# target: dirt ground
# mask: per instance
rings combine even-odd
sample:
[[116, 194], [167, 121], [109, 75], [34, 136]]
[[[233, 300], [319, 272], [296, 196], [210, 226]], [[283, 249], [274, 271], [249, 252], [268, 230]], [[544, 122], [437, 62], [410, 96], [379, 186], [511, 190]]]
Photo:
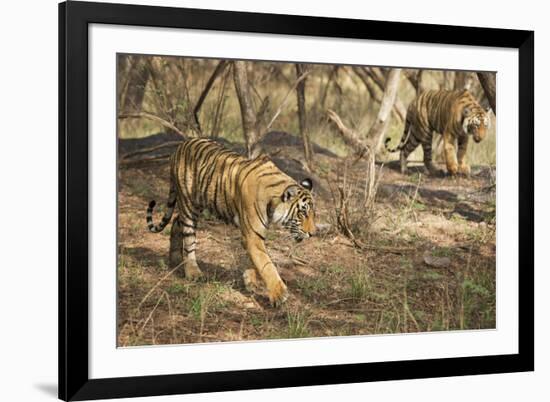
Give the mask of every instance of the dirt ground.
[[[469, 178], [431, 177], [424, 175], [421, 165], [412, 167], [406, 176], [400, 174], [396, 162], [376, 165], [380, 180], [374, 208], [367, 218], [361, 209], [365, 178], [366, 163], [336, 157], [329, 151], [317, 147], [315, 159], [314, 191], [319, 229], [318, 236], [296, 244], [283, 229], [272, 228], [267, 239], [267, 248], [290, 292], [289, 299], [282, 308], [272, 308], [265, 295], [246, 291], [241, 273], [251, 265], [241, 244], [239, 230], [215, 220], [206, 210], [198, 225], [197, 259], [205, 275], [200, 282], [188, 282], [180, 271], [171, 272], [168, 268], [169, 228], [160, 234], [149, 233], [145, 221], [147, 203], [153, 198], [162, 205], [168, 193], [168, 162], [164, 160], [143, 164], [126, 163], [119, 170], [118, 214], [118, 345], [123, 346], [351, 335], [489, 328], [495, 328], [495, 187], [494, 168], [475, 166]], [[271, 133], [264, 141], [264, 147], [281, 169], [298, 179], [308, 176], [299, 161], [301, 150], [299, 140], [282, 133]], [[363, 247], [359, 248], [337, 229], [334, 189], [343, 184], [344, 174], [350, 194], [350, 228]], [[119, 141], [119, 154], [156, 145], [171, 139], [167, 134], [139, 140]], [[157, 152], [157, 157], [170, 153], [170, 147]], [[155, 220], [160, 218], [162, 209], [159, 205]]]

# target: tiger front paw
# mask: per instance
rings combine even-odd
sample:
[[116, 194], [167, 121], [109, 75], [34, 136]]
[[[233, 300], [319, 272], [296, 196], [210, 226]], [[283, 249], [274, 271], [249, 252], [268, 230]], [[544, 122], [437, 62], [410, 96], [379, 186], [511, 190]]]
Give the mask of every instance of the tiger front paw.
[[455, 164], [451, 164], [453, 165], [447, 165], [447, 171], [449, 175], [454, 176], [457, 174], [458, 170], [458, 166]]
[[184, 270], [186, 279], [193, 281], [200, 279], [203, 275], [203, 274], [198, 265], [195, 261], [191, 262], [186, 262]]
[[257, 274], [256, 269], [252, 268], [244, 271], [243, 276], [244, 283], [245, 287], [249, 292], [252, 292], [257, 293], [261, 286], [260, 281]]
[[289, 294], [286, 285], [281, 281], [274, 286], [270, 289], [268, 293], [269, 299], [271, 303], [274, 307], [279, 307], [283, 305], [288, 298]]
[[466, 164], [461, 164], [463, 165], [459, 165], [458, 169], [458, 173], [465, 176], [470, 176], [471, 171], [470, 166]]

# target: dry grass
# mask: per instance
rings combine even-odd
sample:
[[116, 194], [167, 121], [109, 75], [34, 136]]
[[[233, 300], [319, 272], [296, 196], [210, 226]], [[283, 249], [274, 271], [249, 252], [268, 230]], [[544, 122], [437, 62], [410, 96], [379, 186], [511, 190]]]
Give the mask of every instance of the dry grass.
[[[401, 176], [391, 164], [385, 168], [377, 193], [374, 213], [378, 218], [367, 229], [356, 226], [355, 234], [367, 247], [360, 249], [333, 228], [297, 245], [290, 240], [284, 231], [275, 229], [269, 232], [267, 247], [291, 293], [289, 301], [280, 309], [272, 308], [264, 295], [246, 292], [241, 274], [251, 264], [240, 244], [238, 229], [219, 223], [206, 214], [199, 223], [197, 257], [206, 277], [200, 282], [188, 282], [180, 270], [169, 272], [166, 265], [170, 233], [149, 234], [145, 222], [145, 208], [150, 199], [162, 199], [168, 191], [168, 166], [162, 163], [122, 169], [120, 173], [118, 296], [118, 345], [122, 346], [369, 334], [488, 328], [495, 328], [495, 229], [491, 213], [494, 209], [494, 192], [476, 191], [491, 185], [491, 176], [486, 169], [469, 179], [431, 178], [414, 173], [409, 176]], [[344, 165], [341, 159], [324, 155], [315, 155], [323, 181], [339, 182], [337, 173]], [[316, 195], [318, 222], [328, 224], [334, 220], [334, 208], [329, 191], [320, 189]], [[352, 183], [364, 183], [365, 162], [361, 161], [347, 169], [347, 179]], [[423, 258], [426, 252], [451, 258], [447, 268], [434, 268], [425, 264]], [[362, 202], [363, 192], [357, 191], [350, 202]], [[292, 148], [278, 147], [282, 156], [292, 153]]]

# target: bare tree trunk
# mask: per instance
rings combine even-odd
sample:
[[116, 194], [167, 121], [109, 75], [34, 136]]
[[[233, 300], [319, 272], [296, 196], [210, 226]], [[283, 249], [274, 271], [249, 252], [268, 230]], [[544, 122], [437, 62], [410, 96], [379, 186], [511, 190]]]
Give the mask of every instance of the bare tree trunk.
[[447, 70], [445, 71], [444, 72], [444, 79], [443, 88], [446, 90], [451, 90], [455, 89], [455, 72], [453, 71]]
[[386, 81], [386, 85], [376, 120], [370, 129], [367, 135], [367, 141], [371, 148], [376, 152], [380, 146], [388, 126], [390, 114], [395, 102], [400, 79], [401, 69], [395, 68], [390, 70]]
[[[307, 121], [305, 101], [305, 89], [306, 77], [298, 82], [296, 88], [299, 125], [300, 133], [303, 141], [304, 153], [307, 168], [311, 171], [312, 169], [312, 156], [311, 145], [307, 125]], [[298, 80], [302, 75], [306, 73], [306, 66], [303, 64], [295, 63], [296, 77]]]
[[478, 72], [477, 75], [486, 96], [493, 111], [496, 116], [496, 77], [494, 73], [482, 72]]
[[424, 70], [419, 70], [417, 77], [417, 81], [418, 85], [417, 90], [417, 94], [424, 92], [429, 89], [429, 87], [427, 81], [427, 72]]
[[471, 91], [473, 83], [474, 75], [474, 73], [470, 72], [461, 71], [457, 71], [455, 75], [455, 89], [465, 89]]
[[128, 79], [126, 89], [123, 93], [120, 105], [121, 107], [121, 112], [126, 113], [139, 113], [141, 110], [143, 100], [146, 86], [150, 76], [150, 71], [146, 63], [139, 56], [132, 57], [131, 65], [128, 72]]
[[126, 92], [128, 81], [128, 73], [131, 66], [131, 56], [127, 55], [117, 55], [117, 98], [119, 107], [121, 107], [123, 98]]
[[233, 61], [233, 67], [234, 83], [240, 107], [244, 135], [246, 143], [247, 153], [248, 158], [253, 158], [259, 155], [261, 148], [258, 142], [260, 138], [260, 135], [258, 131], [256, 115], [254, 110], [247, 73], [247, 69], [246, 62], [242, 61]]
[[[386, 77], [384, 73], [380, 68], [376, 67], [372, 67], [370, 68], [364, 68], [366, 73], [371, 77], [374, 82], [375, 82], [382, 92], [386, 89]], [[404, 121], [406, 116], [406, 108], [402, 102], [399, 98], [399, 96], [396, 96], [395, 102], [393, 106], [394, 110], [393, 111], [400, 121]]]

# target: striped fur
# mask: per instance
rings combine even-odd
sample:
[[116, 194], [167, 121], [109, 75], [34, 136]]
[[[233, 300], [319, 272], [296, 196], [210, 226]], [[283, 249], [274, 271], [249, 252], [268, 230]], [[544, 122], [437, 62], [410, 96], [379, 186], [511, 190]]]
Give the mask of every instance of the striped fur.
[[[479, 142], [486, 136], [490, 121], [487, 111], [481, 107], [472, 95], [466, 90], [435, 90], [421, 93], [408, 107], [404, 131], [400, 144], [395, 149], [388, 149], [390, 138], [386, 139], [386, 149], [390, 152], [401, 151], [400, 156], [401, 172], [406, 175], [407, 169], [407, 157], [421, 144], [424, 154], [424, 164], [429, 173], [434, 174], [440, 173], [432, 161], [432, 141], [434, 132], [441, 134], [443, 138], [446, 163], [448, 173], [454, 175], [458, 173], [469, 175], [470, 169], [465, 160], [469, 137], [472, 136], [475, 142]], [[457, 151], [455, 142], [459, 143]]]
[[153, 211], [156, 201], [151, 201], [147, 210], [147, 224], [150, 231], [155, 233], [163, 230], [170, 221], [176, 206], [178, 211], [171, 230], [170, 253], [170, 265], [174, 267], [182, 264], [187, 278], [195, 278], [202, 275], [195, 258], [197, 220], [202, 210], [207, 209], [224, 221], [240, 228], [244, 245], [255, 267], [244, 274], [246, 286], [256, 286], [261, 278], [267, 288], [271, 303], [280, 304], [288, 297], [286, 287], [266, 251], [264, 243], [269, 225], [273, 223], [287, 228], [294, 239], [300, 241], [312, 235], [315, 229], [311, 179], [306, 179], [299, 183], [278, 169], [265, 154], [250, 160], [225, 148], [213, 141], [205, 139], [191, 139], [182, 143], [171, 157], [170, 190], [167, 202], [167, 209], [159, 224], [153, 224]]

